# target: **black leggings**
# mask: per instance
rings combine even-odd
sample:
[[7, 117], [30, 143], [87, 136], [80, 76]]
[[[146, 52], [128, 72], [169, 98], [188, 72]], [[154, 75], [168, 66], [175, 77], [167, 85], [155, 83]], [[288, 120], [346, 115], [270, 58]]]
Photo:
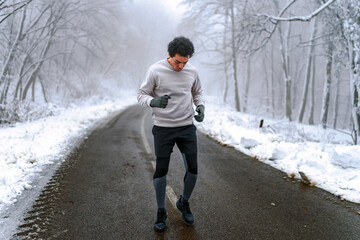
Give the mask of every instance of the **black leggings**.
[[[156, 169], [153, 178], [159, 178], [164, 176], [167, 175], [170, 161], [170, 156], [168, 157], [156, 157]], [[189, 172], [196, 175], [198, 173], [197, 154], [195, 153], [193, 154], [183, 154], [184, 161], [187, 172]]]

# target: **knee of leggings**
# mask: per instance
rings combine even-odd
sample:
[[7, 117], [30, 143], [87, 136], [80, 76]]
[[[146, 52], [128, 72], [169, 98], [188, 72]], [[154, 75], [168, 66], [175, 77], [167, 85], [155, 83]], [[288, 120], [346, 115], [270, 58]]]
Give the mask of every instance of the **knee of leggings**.
[[167, 175], [168, 169], [169, 168], [165, 168], [157, 167], [154, 174], [153, 179], [158, 178], [160, 178], [166, 175]]
[[157, 157], [156, 160], [156, 167], [155, 172], [153, 178], [153, 179], [162, 177], [166, 175], [167, 175], [168, 171], [169, 164], [170, 158], [170, 156], [166, 157]]
[[185, 154], [186, 158], [187, 166], [188, 173], [189, 172], [193, 174], [197, 174], [198, 172], [197, 155], [198, 154]]
[[189, 172], [196, 175], [198, 174], [198, 170], [197, 166], [195, 167], [191, 167], [193, 168], [188, 167], [188, 172]]

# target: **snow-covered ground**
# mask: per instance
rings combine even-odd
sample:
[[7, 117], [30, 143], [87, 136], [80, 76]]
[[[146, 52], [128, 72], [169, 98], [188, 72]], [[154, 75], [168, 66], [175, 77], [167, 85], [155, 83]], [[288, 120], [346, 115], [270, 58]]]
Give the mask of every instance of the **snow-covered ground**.
[[[204, 123], [196, 123], [199, 130], [218, 140], [224, 144], [233, 146], [237, 149], [296, 178], [301, 179], [301, 175], [311, 185], [322, 188], [349, 201], [360, 203], [360, 146], [351, 146], [351, 137], [347, 134], [332, 130], [324, 130], [320, 127], [297, 124], [283, 120], [264, 119], [264, 126], [259, 128], [260, 117], [240, 113], [213, 98], [208, 98]], [[136, 103], [136, 92], [127, 91], [133, 96], [116, 99], [92, 98], [88, 100], [74, 104], [67, 108], [54, 108], [51, 116], [42, 118], [31, 122], [19, 123], [12, 126], [0, 128], [0, 233], [5, 232], [7, 217], [3, 215], [9, 207], [14, 206], [25, 191], [31, 192], [37, 179], [41, 177], [55, 165], [61, 163], [72, 148], [75, 139], [84, 139], [91, 129], [103, 119], [111, 114]]]

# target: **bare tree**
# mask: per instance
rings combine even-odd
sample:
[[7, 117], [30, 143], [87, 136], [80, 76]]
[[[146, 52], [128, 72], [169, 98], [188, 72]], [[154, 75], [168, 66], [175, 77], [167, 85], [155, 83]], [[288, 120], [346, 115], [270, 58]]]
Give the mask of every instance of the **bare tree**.
[[[239, 13], [238, 2], [237, 0], [228, 0], [224, 1], [216, 0], [214, 1], [210, 0], [206, 1], [196, 0], [183, 0], [182, 3], [191, 7], [186, 16], [182, 24], [191, 26], [196, 25], [197, 27], [193, 38], [202, 43], [202, 47], [207, 51], [219, 55], [218, 59], [222, 59], [222, 61], [216, 62], [214, 66], [221, 66], [221, 70], [224, 71], [224, 101], [226, 101], [228, 93], [228, 88], [232, 85], [232, 90], [234, 94], [235, 106], [238, 111], [240, 111], [240, 105], [238, 81], [238, 58], [239, 54], [238, 41], [238, 25], [237, 25]], [[229, 84], [228, 77], [231, 73], [233, 85]], [[214, 29], [214, 25], [219, 27]], [[202, 20], [207, 19], [206, 22]]]
[[[0, 5], [0, 18], [3, 22], [0, 26], [0, 47], [1, 51], [0, 58], [0, 113], [2, 120], [4, 116], [17, 115], [4, 112], [15, 110], [7, 107], [28, 100], [35, 100], [36, 92], [40, 89], [45, 102], [52, 96], [71, 93], [75, 89], [79, 89], [77, 97], [81, 96], [85, 90], [78, 87], [79, 81], [73, 81], [85, 75], [83, 83], [86, 87], [97, 83], [88, 75], [109, 72], [109, 65], [114, 62], [103, 60], [115, 49], [113, 46], [121, 47], [119, 32], [112, 32], [115, 23], [118, 27], [121, 22], [119, 15], [121, 4], [111, 0], [100, 2], [93, 0], [82, 2], [75, 0], [63, 0], [11, 1], [1, 0]], [[113, 38], [111, 46], [109, 39]], [[95, 90], [100, 89], [94, 85]], [[118, 53], [117, 58], [122, 58]]]
[[[360, 13], [360, 1], [342, 0], [329, 0], [327, 1], [321, 1], [322, 5], [317, 10], [306, 16], [298, 16], [282, 17], [284, 10], [282, 10], [278, 16], [274, 16], [266, 15], [276, 26], [279, 21], [308, 21], [328, 9], [330, 14], [326, 15], [330, 18], [338, 18], [341, 26], [341, 34], [335, 37], [342, 37], [347, 42], [346, 47], [348, 51], [350, 75], [350, 90], [352, 98], [352, 113], [354, 137], [355, 144], [360, 135], [360, 99], [359, 95], [360, 91], [360, 53], [359, 49], [360, 41], [360, 24], [358, 20]], [[333, 43], [329, 42], [327, 46], [326, 81], [324, 88], [322, 115], [321, 119], [323, 126], [326, 126], [327, 120], [329, 96], [332, 70], [333, 48]], [[287, 4], [287, 6], [283, 9], [287, 9], [297, 0], [293, 0]], [[334, 27], [337, 25], [331, 25]]]
[[15, 39], [14, 39], [11, 47], [3, 65], [0, 74], [0, 88], [3, 82], [4, 86], [0, 97], [0, 104], [2, 104], [6, 103], [6, 97], [9, 89], [10, 83], [10, 77], [8, 76], [10, 73], [10, 68], [14, 58], [15, 53], [21, 40], [24, 38], [23, 33], [24, 24], [26, 16], [26, 8], [24, 8], [22, 12], [22, 14], [21, 18]]
[[354, 141], [356, 145], [360, 136], [360, 21], [359, 23], [360, 15], [360, 2], [356, 1], [348, 1], [346, 6], [341, 5], [338, 7], [343, 7], [344, 25], [345, 35], [348, 42], [349, 60], [351, 68], [350, 79], [350, 87], [352, 99], [352, 112], [354, 127], [353, 126], [354, 136]]
[[315, 17], [311, 32], [310, 41], [310, 46], [308, 50], [308, 53], [306, 67], [306, 71], [303, 89], [302, 97], [298, 116], [298, 121], [302, 123], [304, 115], [305, 111], [305, 108], [307, 101], [309, 85], [312, 75], [311, 75], [313, 56], [315, 46], [314, 44], [314, 40], [316, 36], [317, 28], [317, 21]]
[[[346, 51], [348, 59], [344, 64], [350, 71], [350, 84], [351, 106], [352, 110], [351, 111], [353, 127], [353, 135], [354, 143], [356, 144], [360, 136], [360, 101], [359, 97], [360, 87], [360, 62], [359, 58], [360, 54], [360, 24], [358, 20], [360, 16], [360, 1], [342, 0], [338, 0], [328, 8], [328, 10], [322, 19], [327, 22], [326, 27], [327, 32], [331, 33], [328, 40], [327, 55], [328, 60], [327, 65], [327, 81], [330, 76], [330, 60], [333, 61], [333, 58], [330, 59], [330, 53], [333, 54], [336, 49], [336, 54], [341, 54]], [[322, 115], [322, 123], [325, 127], [327, 120], [327, 116]], [[337, 62], [344, 57], [338, 57]], [[327, 115], [326, 109], [322, 112]], [[327, 101], [327, 96], [324, 96], [325, 101]], [[335, 72], [339, 70], [336, 68]]]

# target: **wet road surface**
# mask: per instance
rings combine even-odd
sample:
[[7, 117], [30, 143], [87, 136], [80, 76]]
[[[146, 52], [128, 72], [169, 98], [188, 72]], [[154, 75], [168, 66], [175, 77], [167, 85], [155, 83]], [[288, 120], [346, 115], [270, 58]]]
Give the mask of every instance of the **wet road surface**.
[[[152, 181], [154, 159], [151, 129], [152, 123], [150, 110], [134, 105], [112, 119], [105, 122], [88, 137], [84, 142], [62, 165], [45, 188], [25, 218], [13, 239], [303, 239], [360, 239], [360, 205], [347, 202], [341, 202], [339, 198], [319, 189], [306, 186], [297, 181], [284, 180], [285, 174], [245, 155], [231, 148], [221, 145], [198, 131], [199, 163], [199, 172], [198, 181], [190, 201], [192, 211], [195, 217], [195, 223], [192, 227], [185, 225], [178, 210], [173, 207], [169, 197], [165, 199], [169, 216], [167, 221], [168, 229], [163, 233], [157, 233], [152, 229], [156, 216], [156, 204]], [[182, 192], [182, 182], [185, 170], [179, 151], [175, 146], [168, 175], [168, 184], [177, 196]]]

